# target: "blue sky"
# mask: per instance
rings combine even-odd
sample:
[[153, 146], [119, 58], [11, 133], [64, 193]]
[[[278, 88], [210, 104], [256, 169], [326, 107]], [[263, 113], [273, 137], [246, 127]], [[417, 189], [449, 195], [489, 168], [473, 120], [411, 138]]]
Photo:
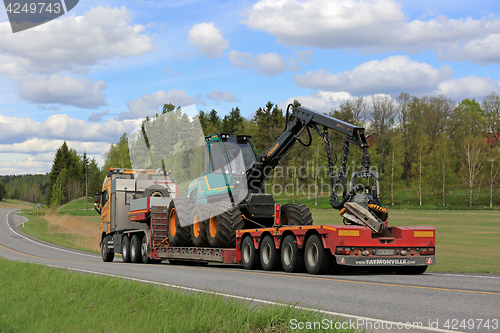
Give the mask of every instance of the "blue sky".
[[480, 99], [494, 91], [500, 94], [500, 6], [497, 1], [404, 1], [382, 0], [363, 1], [351, 0], [330, 1], [312, 0], [213, 1], [81, 1], [73, 10], [59, 19], [13, 35], [4, 7], [0, 8], [0, 174], [49, 173], [55, 151], [65, 141], [79, 153], [86, 152], [102, 163], [105, 150], [125, 132], [129, 132], [147, 115], [153, 116], [165, 102], [183, 106], [195, 103], [198, 109], [208, 111], [214, 108], [223, 115], [237, 105], [246, 117], [269, 101], [283, 106], [297, 98], [304, 106], [327, 112], [348, 98], [384, 94], [394, 98], [404, 91], [418, 96], [442, 94], [458, 102], [466, 98]]

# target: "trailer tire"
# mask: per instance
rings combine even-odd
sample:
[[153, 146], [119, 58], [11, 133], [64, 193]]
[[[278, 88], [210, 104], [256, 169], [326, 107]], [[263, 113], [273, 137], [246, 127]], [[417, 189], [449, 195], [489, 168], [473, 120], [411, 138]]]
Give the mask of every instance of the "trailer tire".
[[260, 253], [260, 260], [263, 270], [270, 271], [279, 269], [280, 263], [281, 263], [279, 251], [276, 247], [273, 237], [268, 235], [263, 238], [259, 249]]
[[123, 262], [128, 263], [132, 262], [131, 261], [130, 252], [130, 239], [127, 235], [123, 235], [122, 238], [122, 258]]
[[295, 236], [291, 235], [287, 235], [284, 239], [281, 246], [281, 263], [284, 271], [289, 273], [300, 272], [304, 271], [305, 266], [304, 259], [304, 251], [298, 248]]
[[210, 218], [210, 204], [200, 204], [196, 205], [193, 211], [192, 218], [191, 237], [193, 244], [198, 247], [205, 247], [209, 245], [207, 236], [208, 222]]
[[308, 273], [316, 275], [319, 274], [326, 274], [331, 267], [332, 260], [332, 256], [329, 250], [324, 249], [322, 240], [319, 235], [311, 235], [308, 239], [306, 243], [304, 255], [305, 265]]
[[114, 259], [114, 251], [110, 251], [108, 247], [108, 243], [109, 237], [107, 236], [103, 238], [102, 243], [102, 256], [103, 262], [112, 262]]
[[208, 225], [207, 236], [210, 247], [227, 248], [234, 248], [236, 245], [236, 230], [243, 229], [244, 227], [244, 223], [240, 209], [237, 207], [233, 207], [231, 203], [219, 202], [211, 205], [210, 212], [210, 217]]
[[146, 234], [142, 238], [141, 245], [141, 249], [140, 251], [142, 263], [146, 264], [153, 263], [154, 260], [150, 259], [149, 254], [149, 253]]
[[140, 235], [138, 234], [134, 234], [131, 239], [130, 246], [130, 258], [132, 263], [142, 263], [141, 248], [142, 240]]
[[284, 204], [281, 208], [281, 220], [282, 224], [287, 225], [313, 225], [313, 220], [312, 215], [309, 209], [306, 205], [302, 204]]
[[142, 197], [168, 197], [169, 195], [167, 190], [165, 187], [158, 185], [152, 185], [145, 189], [142, 195]]
[[259, 251], [255, 248], [253, 238], [250, 236], [246, 236], [243, 240], [241, 247], [241, 257], [242, 263], [244, 268], [250, 270], [254, 270], [259, 268], [260, 260], [259, 255]]
[[168, 238], [170, 246], [192, 246], [193, 244], [191, 240], [191, 223], [190, 219], [194, 206], [194, 204], [192, 200], [185, 198], [175, 198], [170, 203], [168, 211]]

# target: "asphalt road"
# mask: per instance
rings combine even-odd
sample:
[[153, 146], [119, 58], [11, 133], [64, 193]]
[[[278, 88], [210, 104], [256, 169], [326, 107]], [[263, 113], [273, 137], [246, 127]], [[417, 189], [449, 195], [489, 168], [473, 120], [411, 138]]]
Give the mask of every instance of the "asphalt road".
[[[156, 265], [124, 264], [119, 257], [112, 263], [104, 263], [99, 256], [62, 248], [29, 238], [18, 230], [25, 218], [8, 209], [0, 209], [0, 256], [13, 260], [32, 262], [73, 269], [79, 271], [106, 274], [199, 290], [209, 290], [245, 300], [254, 299], [255, 304], [279, 302], [296, 303], [301, 306], [325, 311], [329, 315], [359, 324], [358, 328], [371, 328], [377, 332], [415, 332], [419, 331], [460, 332], [500, 332], [500, 276], [461, 274], [449, 274], [427, 273], [416, 276], [408, 276], [388, 274], [384, 275], [357, 273], [338, 275], [313, 276], [308, 274], [288, 274], [281, 272], [247, 271], [237, 266], [210, 265], [206, 267], [180, 266], [165, 263]], [[409, 329], [413, 324], [421, 323], [423, 329]], [[291, 323], [299, 328], [300, 323]]]

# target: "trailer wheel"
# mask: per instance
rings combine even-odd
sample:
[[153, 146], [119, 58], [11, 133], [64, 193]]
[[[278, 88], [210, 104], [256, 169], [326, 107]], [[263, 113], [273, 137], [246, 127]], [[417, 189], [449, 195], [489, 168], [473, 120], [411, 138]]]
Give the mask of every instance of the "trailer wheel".
[[170, 201], [168, 219], [168, 239], [171, 246], [192, 246], [190, 230], [192, 221], [190, 219], [194, 206], [194, 204], [192, 200], [184, 198], [176, 198]]
[[282, 215], [281, 216], [281, 220], [284, 225], [313, 225], [313, 220], [312, 215], [309, 209], [306, 205], [302, 204], [284, 204], [281, 208]]
[[152, 185], [145, 189], [142, 195], [142, 197], [168, 197], [169, 195], [167, 189], [162, 186], [158, 185]]
[[296, 243], [296, 239], [293, 235], [289, 235], [284, 238], [281, 248], [281, 260], [282, 266], [285, 272], [290, 272], [290, 273], [303, 271], [305, 267], [304, 258], [304, 254], [302, 250], [298, 248]]
[[263, 269], [267, 271], [275, 270], [279, 269], [280, 261], [280, 257], [279, 252], [276, 248], [274, 240], [272, 236], [266, 235], [262, 241], [259, 249], [260, 253], [260, 261]]
[[131, 262], [136, 263], [142, 263], [141, 250], [141, 246], [142, 242], [141, 237], [139, 234], [134, 234], [131, 239], [130, 248], [130, 256]]
[[260, 262], [259, 255], [259, 251], [255, 248], [253, 238], [250, 236], [246, 236], [243, 240], [241, 248], [241, 256], [243, 267], [250, 270], [258, 269]]
[[231, 203], [222, 202], [213, 204], [210, 209], [210, 219], [209, 219], [207, 236], [210, 247], [231, 248], [236, 247], [236, 230], [243, 229], [244, 223], [239, 207], [233, 207]]
[[140, 251], [142, 263], [146, 264], [151, 263], [153, 263], [153, 261], [154, 260], [150, 259], [149, 254], [147, 241], [147, 237], [144, 235], [142, 238], [141, 246]]
[[130, 239], [127, 235], [123, 235], [122, 240], [122, 258], [123, 262], [128, 263], [132, 262], [131, 261], [130, 252]]
[[324, 249], [320, 236], [316, 235], [311, 235], [308, 239], [306, 243], [305, 250], [305, 257], [304, 255], [306, 270], [311, 274], [324, 274], [330, 269], [332, 260], [332, 256], [330, 252], [326, 249]]
[[102, 258], [104, 262], [112, 262], [114, 259], [114, 251], [109, 250], [108, 245], [109, 236], [105, 236], [102, 242]]
[[417, 275], [422, 274], [426, 271], [428, 266], [426, 265], [424, 266], [418, 266], [400, 267], [396, 267], [395, 272], [396, 274], [409, 275]]
[[194, 245], [198, 247], [205, 247], [209, 245], [207, 236], [208, 222], [210, 218], [210, 204], [200, 204], [196, 205], [193, 211], [192, 218], [191, 239]]

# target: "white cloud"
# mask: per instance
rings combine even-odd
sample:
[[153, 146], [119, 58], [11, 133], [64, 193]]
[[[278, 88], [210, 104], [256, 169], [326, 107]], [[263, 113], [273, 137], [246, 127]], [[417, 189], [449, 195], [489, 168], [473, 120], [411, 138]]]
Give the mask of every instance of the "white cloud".
[[101, 91], [106, 88], [105, 82], [101, 80], [94, 82], [89, 78], [86, 79], [82, 77], [78, 78], [71, 76], [60, 76], [56, 74], [50, 76], [46, 75], [35, 77], [29, 76], [29, 79], [24, 79], [17, 82], [19, 86], [19, 93], [22, 99], [34, 103], [45, 103], [52, 104], [57, 103], [65, 105], [71, 105], [83, 108], [97, 108], [103, 105], [106, 105], [105, 96]]
[[206, 58], [212, 58], [221, 57], [223, 52], [229, 47], [229, 42], [224, 38], [221, 30], [215, 27], [215, 25], [212, 21], [212, 23], [204, 23], [196, 24], [190, 29], [188, 37], [191, 44], [196, 47], [198, 51], [202, 53]]
[[286, 61], [279, 55], [275, 53], [271, 53], [259, 54], [254, 57], [251, 53], [245, 52], [240, 52], [235, 50], [231, 50], [228, 55], [230, 62], [236, 67], [241, 69], [252, 68], [256, 72], [267, 76], [272, 77], [285, 71], [287, 67]]
[[321, 91], [317, 92], [313, 92], [307, 96], [298, 96], [292, 97], [280, 103], [279, 106], [281, 109], [286, 110], [288, 104], [293, 103], [295, 99], [300, 102], [302, 106], [321, 112], [330, 112], [332, 108], [337, 108], [343, 101], [348, 100], [353, 98], [353, 96], [346, 92], [332, 92]]
[[294, 58], [290, 59], [290, 71], [294, 72], [302, 70], [301, 69], [299, 65], [301, 63], [303, 63], [312, 62], [313, 58], [313, 51], [311, 50], [306, 50], [302, 51], [297, 51], [295, 52], [296, 56], [296, 58]]
[[441, 83], [438, 88], [434, 93], [436, 95], [442, 95], [454, 99], [459, 102], [464, 99], [468, 98], [471, 99], [475, 98], [477, 100], [484, 98], [487, 95], [494, 91], [499, 92], [500, 90], [500, 82], [494, 80], [489, 77], [483, 78], [475, 76], [468, 76], [457, 79], [453, 79]]
[[500, 33], [492, 34], [484, 38], [478, 38], [467, 42], [463, 44], [459, 43], [455, 43], [449, 47], [449, 49], [440, 50], [440, 59], [447, 59], [451, 58], [458, 61], [466, 61], [468, 60], [476, 63], [480, 65], [487, 65], [491, 63], [500, 63]]
[[[446, 54], [449, 47], [454, 46], [456, 51], [447, 56], [454, 58], [462, 58], [479, 63], [500, 62], [500, 49], [493, 42], [499, 38], [495, 36], [500, 32], [500, 19], [494, 16], [477, 20], [469, 18], [457, 20], [441, 16], [425, 20], [410, 20], [405, 16], [401, 4], [393, 0], [338, 0], [334, 1], [318, 0], [260, 0], [246, 13], [247, 17], [243, 22], [251, 28], [257, 30], [263, 30], [276, 37], [279, 42], [286, 45], [326, 48], [357, 48], [364, 52], [396, 51], [421, 52], [427, 50], [431, 50]], [[472, 50], [490, 51], [487, 57], [477, 54]]]
[[205, 100], [201, 99], [199, 95], [192, 98], [183, 90], [173, 89], [167, 93], [162, 90], [149, 95], [144, 94], [143, 96], [127, 102], [127, 106], [130, 112], [123, 112], [118, 115], [118, 118], [123, 119], [142, 118], [148, 116], [152, 117], [161, 111], [160, 109], [164, 104], [171, 103], [176, 106], [184, 106], [198, 103], [203, 105], [207, 104]]
[[103, 117], [111, 114], [109, 110], [105, 110], [107, 111], [99, 112], [92, 112], [91, 116], [88, 117], [87, 121], [92, 122], [100, 122], [103, 118]]
[[373, 60], [360, 65], [355, 68], [351, 71], [344, 71], [337, 74], [330, 73], [323, 69], [313, 72], [308, 72], [294, 77], [294, 83], [298, 86], [321, 90], [336, 91], [347, 91], [355, 95], [360, 95], [378, 93], [383, 93], [392, 94], [404, 91], [412, 93], [418, 93], [427, 92], [433, 90], [441, 83], [449, 79], [453, 76], [453, 72], [449, 66], [442, 66], [438, 69], [428, 64], [417, 62], [412, 60], [406, 56], [392, 56], [382, 60]]
[[213, 100], [217, 102], [221, 101], [230, 102], [236, 102], [241, 101], [237, 96], [230, 92], [226, 91], [213, 91], [209, 93], [204, 96], [208, 99], [209, 99]]

